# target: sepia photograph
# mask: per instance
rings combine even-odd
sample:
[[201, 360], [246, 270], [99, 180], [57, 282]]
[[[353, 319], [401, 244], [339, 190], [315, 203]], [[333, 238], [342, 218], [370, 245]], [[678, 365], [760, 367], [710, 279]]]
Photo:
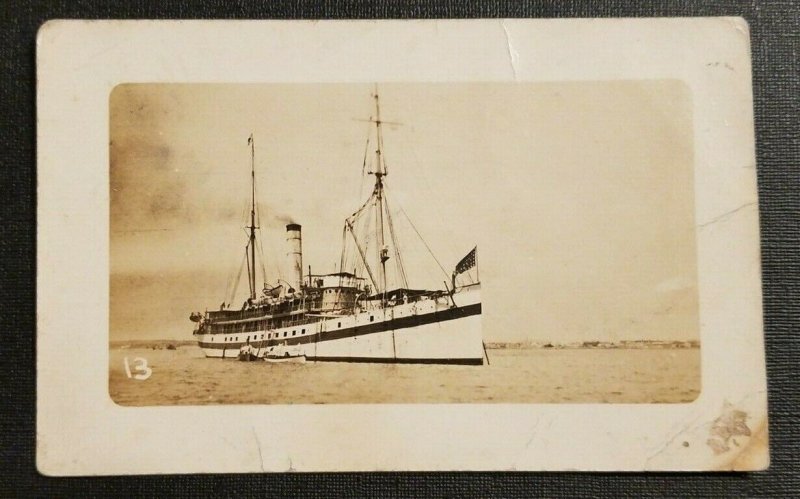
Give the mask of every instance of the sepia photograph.
[[686, 85], [676, 79], [602, 82], [424, 84], [420, 83], [223, 85], [203, 84], [120, 84], [109, 96], [110, 261], [109, 392], [120, 405], [392, 403], [684, 403], [693, 401], [701, 391], [693, 182], [691, 99]]

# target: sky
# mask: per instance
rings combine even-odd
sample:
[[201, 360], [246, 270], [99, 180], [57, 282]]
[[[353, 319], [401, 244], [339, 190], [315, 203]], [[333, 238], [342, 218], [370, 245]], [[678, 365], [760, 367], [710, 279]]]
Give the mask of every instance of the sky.
[[[485, 341], [698, 340], [691, 97], [685, 85], [673, 80], [652, 81], [520, 83], [379, 83], [382, 119], [401, 124], [384, 126], [384, 155], [390, 171], [385, 183], [411, 287], [439, 288], [459, 259], [477, 244], [483, 306], [483, 332]], [[341, 252], [343, 221], [367, 199], [375, 178], [361, 174], [374, 111], [373, 84], [278, 84], [224, 85], [133, 84], [116, 86], [110, 97], [111, 339], [191, 339], [190, 312], [217, 308], [230, 292], [245, 251], [251, 155], [246, 139], [253, 133], [260, 232], [268, 281], [287, 277], [285, 224], [291, 221], [303, 225], [304, 266], [316, 273], [336, 272]], [[237, 306], [248, 294], [245, 276], [233, 301]], [[416, 231], [436, 256], [434, 261]]]

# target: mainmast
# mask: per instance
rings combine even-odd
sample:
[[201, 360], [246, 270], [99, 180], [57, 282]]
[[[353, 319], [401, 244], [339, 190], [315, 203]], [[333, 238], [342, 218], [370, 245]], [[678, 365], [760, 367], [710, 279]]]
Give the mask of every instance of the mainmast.
[[[376, 88], [373, 95], [375, 102], [375, 118], [371, 117], [368, 121], [376, 125], [376, 143], [374, 168], [367, 173], [375, 175], [375, 183], [373, 191], [367, 200], [358, 210], [345, 220], [344, 232], [350, 232], [364, 267], [375, 289], [376, 294], [382, 295], [382, 302], [386, 302], [388, 287], [388, 281], [386, 263], [390, 258], [390, 249], [387, 243], [386, 227], [391, 238], [400, 287], [407, 287], [407, 281], [398, 247], [391, 214], [388, 203], [384, 182], [384, 178], [389, 173], [383, 154], [383, 147], [382, 124], [400, 124], [381, 120], [379, 96]], [[366, 244], [361, 243], [367, 239], [360, 240], [356, 234], [355, 223], [361, 216], [373, 209], [375, 217], [374, 240], [377, 244], [375, 249], [380, 266], [375, 280], [367, 255], [368, 250], [373, 249]], [[371, 218], [367, 217], [366, 230], [371, 232]], [[370, 138], [368, 136], [364, 162], [366, 164]], [[345, 254], [345, 247], [343, 247], [341, 268], [344, 268]]]
[[376, 197], [377, 223], [376, 227], [377, 237], [379, 244], [378, 249], [381, 266], [381, 291], [385, 302], [387, 284], [386, 273], [386, 262], [389, 258], [388, 249], [385, 244], [384, 226], [383, 217], [383, 183], [382, 179], [388, 172], [382, 157], [382, 134], [380, 114], [379, 96], [376, 87], [374, 95], [376, 110], [376, 140], [377, 144], [376, 155], [376, 168], [374, 172], [376, 179], [374, 191]]
[[255, 223], [255, 184], [254, 161], [254, 140], [252, 132], [248, 139], [248, 143], [251, 147], [251, 218], [249, 241], [249, 248], [250, 252], [249, 257], [250, 260], [248, 269], [248, 273], [250, 289], [250, 299], [255, 301], [256, 295], [256, 282], [255, 259], [255, 232], [256, 228]]

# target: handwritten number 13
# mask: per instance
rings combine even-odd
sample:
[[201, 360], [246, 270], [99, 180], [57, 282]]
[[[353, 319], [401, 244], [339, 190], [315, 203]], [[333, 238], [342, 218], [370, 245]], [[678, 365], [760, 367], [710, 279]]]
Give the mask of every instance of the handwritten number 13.
[[125, 371], [128, 378], [133, 378], [139, 380], [145, 380], [149, 378], [152, 374], [152, 370], [149, 366], [148, 368], [146, 359], [138, 357], [134, 359], [135, 366], [133, 370], [136, 374], [132, 374], [132, 370], [127, 357], [124, 357], [124, 363]]

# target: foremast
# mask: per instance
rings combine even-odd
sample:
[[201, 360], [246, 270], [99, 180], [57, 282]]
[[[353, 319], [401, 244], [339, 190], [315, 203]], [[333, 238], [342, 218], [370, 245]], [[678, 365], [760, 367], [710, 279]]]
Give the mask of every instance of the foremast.
[[255, 245], [256, 239], [255, 232], [257, 228], [255, 224], [255, 214], [256, 210], [255, 193], [254, 147], [254, 138], [252, 132], [248, 139], [248, 143], [251, 149], [251, 201], [250, 224], [247, 228], [249, 229], [249, 237], [248, 248], [249, 250], [248, 273], [250, 293], [250, 300], [253, 301], [256, 299], [256, 286]]

